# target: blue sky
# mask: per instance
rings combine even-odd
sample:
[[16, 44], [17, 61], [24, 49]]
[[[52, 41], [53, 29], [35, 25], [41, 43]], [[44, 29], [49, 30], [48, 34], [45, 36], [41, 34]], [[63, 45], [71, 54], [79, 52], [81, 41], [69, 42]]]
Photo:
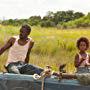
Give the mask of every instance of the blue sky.
[[52, 12], [60, 11], [65, 10], [63, 11], [70, 10], [78, 11], [88, 14], [86, 13], [90, 12], [90, 0], [0, 0], [0, 19], [4, 19], [3, 18], [7, 19], [12, 18], [12, 19], [21, 18], [29, 18], [31, 16], [35, 15], [39, 15], [43, 17], [44, 16], [45, 16], [48, 11], [54, 11]]

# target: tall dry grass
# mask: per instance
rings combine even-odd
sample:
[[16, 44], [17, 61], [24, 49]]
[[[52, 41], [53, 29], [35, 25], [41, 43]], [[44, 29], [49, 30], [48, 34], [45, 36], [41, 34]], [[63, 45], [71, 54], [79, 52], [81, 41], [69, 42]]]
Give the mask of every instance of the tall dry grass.
[[[76, 47], [76, 43], [77, 39], [81, 37], [82, 36], [84, 36], [88, 38], [89, 40], [90, 38], [90, 30], [88, 29], [77, 29], [71, 30], [73, 29], [64, 30], [60, 30], [56, 28], [46, 28], [36, 27], [32, 27], [32, 31], [30, 35], [33, 39], [34, 39], [35, 43], [30, 55], [30, 60], [29, 64], [30, 63], [41, 66], [41, 67], [45, 67], [47, 64], [53, 66], [51, 67], [55, 70], [58, 70], [58, 65], [64, 63], [66, 63], [67, 64], [65, 70], [69, 73], [73, 73], [75, 72], [74, 61], [74, 57], [77, 52], [78, 51]], [[0, 26], [0, 47], [2, 47], [8, 40], [11, 36], [19, 34], [19, 31], [20, 27], [6, 26]], [[7, 59], [8, 53], [8, 49], [4, 54], [0, 56], [0, 70], [3, 71], [3, 66], [5, 63]], [[89, 50], [88, 51], [89, 53]]]

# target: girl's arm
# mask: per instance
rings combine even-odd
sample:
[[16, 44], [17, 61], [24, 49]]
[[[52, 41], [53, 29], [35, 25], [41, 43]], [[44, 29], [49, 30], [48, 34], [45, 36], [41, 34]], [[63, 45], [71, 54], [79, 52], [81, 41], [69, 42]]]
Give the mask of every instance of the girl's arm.
[[85, 59], [83, 58], [82, 57], [80, 61], [79, 59], [79, 55], [77, 54], [75, 55], [75, 59], [74, 63], [75, 67], [77, 67], [78, 68]]
[[86, 66], [90, 66], [90, 53], [89, 55], [89, 60], [86, 64]]

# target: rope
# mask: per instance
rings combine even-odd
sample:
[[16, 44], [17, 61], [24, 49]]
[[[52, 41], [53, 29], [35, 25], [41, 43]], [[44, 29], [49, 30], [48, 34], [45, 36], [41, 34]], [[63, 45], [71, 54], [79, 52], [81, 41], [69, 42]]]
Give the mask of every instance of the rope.
[[47, 76], [43, 74], [42, 76], [38, 75], [39, 74], [34, 74], [33, 77], [35, 80], [41, 80], [41, 90], [44, 90], [44, 81], [46, 77]]
[[41, 90], [44, 90], [44, 82], [45, 78], [46, 77], [42, 78]]
[[42, 75], [34, 74], [33, 77], [35, 80], [41, 80], [41, 90], [44, 90], [44, 81], [46, 77], [50, 77], [52, 73], [51, 71], [51, 67], [50, 66], [46, 66], [44, 70], [41, 74]]

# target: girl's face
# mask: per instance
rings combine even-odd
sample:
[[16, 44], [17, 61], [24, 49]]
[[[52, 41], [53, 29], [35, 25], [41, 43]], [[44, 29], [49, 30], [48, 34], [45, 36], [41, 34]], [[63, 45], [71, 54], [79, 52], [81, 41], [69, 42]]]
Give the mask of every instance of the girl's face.
[[85, 42], [81, 41], [79, 45], [79, 49], [80, 51], [84, 51], [87, 50], [87, 46]]

